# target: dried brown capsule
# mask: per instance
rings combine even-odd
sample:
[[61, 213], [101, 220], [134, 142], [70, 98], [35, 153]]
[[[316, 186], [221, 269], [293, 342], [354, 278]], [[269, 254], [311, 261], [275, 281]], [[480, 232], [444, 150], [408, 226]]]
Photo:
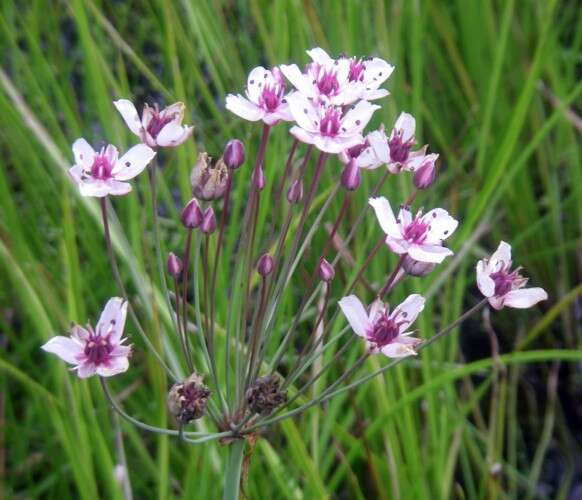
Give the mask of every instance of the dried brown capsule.
[[276, 375], [272, 374], [255, 379], [254, 384], [246, 391], [246, 398], [248, 406], [251, 412], [261, 415], [268, 415], [279, 406], [287, 401], [286, 392], [280, 391], [280, 378]]
[[167, 404], [169, 412], [182, 424], [186, 424], [192, 421], [200, 418], [204, 415], [210, 393], [208, 387], [203, 384], [201, 375], [194, 373], [182, 382], [174, 384], [170, 390], [167, 397]]

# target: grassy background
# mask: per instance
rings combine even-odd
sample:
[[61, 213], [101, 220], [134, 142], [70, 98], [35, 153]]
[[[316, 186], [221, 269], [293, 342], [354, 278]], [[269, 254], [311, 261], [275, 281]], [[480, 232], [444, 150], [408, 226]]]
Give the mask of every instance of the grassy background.
[[[95, 203], [80, 199], [64, 173], [72, 159], [69, 146], [77, 136], [126, 146], [134, 142], [110, 102], [118, 97], [187, 103], [189, 121], [197, 125], [193, 142], [163, 156], [163, 230], [168, 249], [180, 249], [182, 234], [175, 223], [176, 201], [189, 197], [188, 174], [198, 148], [217, 154], [231, 135], [244, 139], [252, 153], [259, 129], [224, 112], [224, 94], [242, 89], [248, 69], [260, 63], [308, 62], [304, 50], [317, 44], [335, 54], [378, 54], [397, 66], [387, 85], [392, 93], [373, 122], [391, 124], [401, 109], [417, 116], [421, 141], [429, 143], [443, 158], [439, 183], [418, 201], [424, 206], [443, 205], [463, 221], [451, 244], [459, 256], [438, 269], [447, 274], [409, 282], [400, 293], [417, 289], [432, 298], [418, 327], [428, 337], [477, 300], [473, 272], [474, 262], [504, 239], [513, 244], [515, 258], [535, 283], [547, 289], [551, 300], [527, 312], [509, 310], [475, 319], [422, 355], [352, 393], [273, 429], [254, 447], [246, 488], [249, 498], [449, 498], [566, 497], [582, 480], [580, 469], [580, 255], [582, 208], [579, 116], [582, 14], [574, 2], [552, 0], [346, 1], [253, 0], [100, 2], [91, 0], [7, 2], [0, 9], [0, 357], [0, 483], [7, 498], [122, 498], [123, 493], [112, 472], [125, 447], [135, 498], [217, 498], [225, 453], [216, 443], [189, 448], [167, 438], [145, 434], [111, 417], [95, 379], [81, 382], [70, 375], [63, 363], [41, 353], [38, 346], [73, 321], [92, 320], [114, 290]], [[155, 342], [167, 322], [157, 290], [151, 240], [149, 215], [135, 194], [114, 202], [121, 225], [115, 226], [124, 277]], [[168, 381], [136, 341], [135, 368], [113, 383], [127, 410], [143, 420], [164, 426], [167, 418], [163, 403]], [[281, 125], [267, 151], [268, 190], [282, 168], [289, 141]], [[360, 263], [380, 233], [370, 216], [349, 251]], [[394, 261], [385, 251], [375, 260], [365, 277], [379, 284]], [[382, 192], [397, 202], [410, 192], [405, 177], [390, 179]], [[353, 220], [380, 172], [367, 175], [348, 215]], [[321, 185], [330, 185], [339, 173], [337, 164], [329, 164]], [[234, 188], [237, 206], [244, 204], [244, 182]], [[498, 338], [501, 357], [492, 357], [491, 337]], [[384, 363], [375, 357], [363, 368], [370, 371]], [[297, 301], [290, 295], [284, 309], [291, 315]], [[260, 224], [268, 222], [269, 206], [263, 203]], [[138, 182], [138, 193], [148, 192], [145, 175]], [[220, 287], [227, 285], [228, 269], [219, 276]]]

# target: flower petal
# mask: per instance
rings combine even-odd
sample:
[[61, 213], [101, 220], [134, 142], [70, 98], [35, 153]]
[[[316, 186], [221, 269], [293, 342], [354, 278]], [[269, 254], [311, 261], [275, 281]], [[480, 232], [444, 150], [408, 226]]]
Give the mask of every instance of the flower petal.
[[82, 379], [90, 377], [94, 375], [95, 375], [97, 368], [95, 364], [91, 362], [81, 363], [77, 368], [77, 375]]
[[247, 96], [252, 103], [258, 105], [263, 85], [265, 80], [272, 78], [271, 72], [265, 68], [261, 66], [257, 66], [251, 70], [247, 79], [247, 83], [246, 92]]
[[454, 254], [451, 250], [440, 245], [432, 244], [426, 244], [422, 245], [411, 245], [407, 252], [409, 256], [418, 261], [432, 263], [441, 263], [446, 257]]
[[495, 283], [490, 277], [487, 271], [487, 265], [484, 260], [480, 260], [477, 264], [476, 269], [476, 273], [477, 285], [480, 291], [485, 297], [489, 297], [493, 296], [495, 289]]
[[308, 97], [315, 97], [315, 93], [314, 88], [307, 76], [303, 74], [297, 65], [292, 64], [290, 65], [281, 65], [280, 68], [283, 74], [296, 89], [303, 94]]
[[144, 144], [138, 144], [127, 151], [116, 163], [113, 168], [112, 174], [116, 181], [126, 181], [132, 179], [144, 170], [157, 153], [148, 146]]
[[88, 197], [104, 197], [110, 194], [112, 187], [110, 184], [111, 181], [105, 181], [98, 179], [88, 178], [85, 180], [81, 180], [78, 185], [79, 185], [79, 191], [81, 196]]
[[107, 302], [98, 322], [96, 328], [96, 333], [104, 337], [110, 335], [110, 341], [114, 344], [118, 343], [122, 335], [126, 319], [128, 303], [123, 298], [117, 297], [113, 297]]
[[408, 113], [402, 112], [399, 116], [395, 124], [394, 129], [401, 131], [402, 135], [401, 138], [403, 142], [407, 142], [414, 138], [415, 130], [415, 118]]
[[402, 234], [395, 218], [389, 202], [385, 197], [379, 197], [375, 198], [370, 198], [369, 203], [373, 208], [381, 228], [389, 236], [396, 239], [402, 239]]
[[122, 117], [131, 132], [139, 137], [142, 129], [142, 124], [138, 113], [133, 103], [126, 99], [121, 99], [112, 102]]
[[320, 117], [319, 111], [308, 98], [299, 92], [295, 92], [286, 97], [289, 107], [289, 108], [294, 120], [296, 121], [297, 125], [309, 132], [314, 133], [318, 133], [319, 129], [318, 125]]
[[229, 94], [226, 98], [226, 108], [233, 113], [246, 120], [253, 121], [258, 121], [264, 116], [265, 112], [258, 106], [242, 96]]
[[159, 133], [156, 139], [157, 144], [162, 147], [175, 147], [180, 145], [186, 141], [191, 135], [193, 130], [193, 126], [183, 126], [175, 121], [165, 125]]
[[78, 364], [78, 356], [83, 353], [83, 347], [80, 342], [74, 340], [74, 339], [62, 336], [55, 336], [43, 345], [40, 347], [45, 351], [56, 355], [67, 363], [74, 364]]
[[458, 225], [458, 221], [448, 214], [446, 210], [439, 208], [430, 211], [422, 217], [422, 221], [428, 224], [428, 229], [425, 242], [429, 244], [434, 243], [439, 243], [450, 236], [456, 229]]
[[345, 150], [350, 148], [362, 142], [364, 138], [358, 134], [348, 137], [333, 137], [323, 136], [319, 134], [313, 134], [313, 142], [319, 150], [332, 154], [338, 154]]
[[540, 301], [547, 300], [548, 296], [545, 290], [536, 286], [535, 288], [531, 288], [512, 290], [503, 296], [503, 302], [505, 306], [522, 309], [531, 307]]
[[400, 238], [392, 238], [391, 236], [387, 236], [385, 241], [389, 248], [395, 253], [399, 255], [406, 254], [410, 247], [409, 243], [405, 240]]
[[101, 365], [96, 368], [96, 373], [103, 377], [108, 377], [116, 375], [123, 372], [127, 371], [129, 365], [129, 361], [127, 357], [120, 356], [120, 357], [112, 357], [107, 365]]
[[425, 298], [418, 294], [411, 294], [400, 305], [395, 308], [391, 315], [391, 318], [395, 319], [399, 322], [405, 322], [400, 325], [399, 330], [401, 334], [415, 321], [419, 314], [424, 308]]
[[409, 344], [397, 343], [393, 342], [381, 348], [381, 352], [386, 356], [390, 358], [401, 358], [417, 354], [413, 347]]
[[491, 256], [489, 260], [492, 264], [495, 261], [503, 262], [504, 265], [511, 265], [511, 247], [507, 242], [501, 241], [497, 249]]
[[363, 76], [363, 80], [367, 87], [378, 88], [383, 82], [387, 80], [394, 70], [394, 66], [382, 59], [376, 57], [365, 62], [365, 68]]
[[367, 331], [369, 324], [368, 316], [364, 307], [359, 299], [354, 295], [343, 297], [338, 303], [352, 328], [357, 335], [365, 338], [367, 335]]
[[343, 135], [352, 135], [361, 132], [369, 122], [375, 110], [380, 109], [380, 106], [374, 105], [363, 99], [347, 112], [341, 121], [342, 131], [345, 127], [345, 131]]
[[306, 52], [311, 58], [315, 62], [322, 65], [327, 64], [333, 63], [334, 61], [327, 53], [325, 50], [319, 47], [315, 47], [315, 48], [307, 50]]
[[83, 138], [79, 138], [73, 143], [72, 148], [76, 164], [82, 167], [86, 170], [90, 169], [93, 163], [95, 155], [97, 154], [87, 141]]

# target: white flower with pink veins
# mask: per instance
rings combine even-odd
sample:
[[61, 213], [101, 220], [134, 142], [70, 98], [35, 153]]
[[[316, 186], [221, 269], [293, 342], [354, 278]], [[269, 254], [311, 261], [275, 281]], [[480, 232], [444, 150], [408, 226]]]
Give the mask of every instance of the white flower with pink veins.
[[121, 115], [131, 132], [138, 136], [142, 142], [153, 148], [160, 147], [175, 147], [180, 145], [186, 141], [191, 135], [194, 127], [182, 125], [185, 107], [182, 102], [177, 102], [161, 110], [156, 103], [153, 108], [145, 104], [141, 120], [135, 106], [132, 102], [126, 99], [120, 99], [113, 103]]
[[314, 145], [321, 151], [334, 154], [339, 153], [360, 143], [364, 140], [361, 133], [371, 118], [374, 111], [380, 107], [365, 101], [360, 101], [346, 111], [341, 107], [333, 106], [311, 100], [297, 91], [288, 97], [290, 109], [296, 124], [291, 128], [290, 133], [299, 140], [305, 143]]
[[72, 148], [76, 164], [69, 169], [70, 176], [78, 186], [81, 195], [91, 197], [104, 197], [108, 195], [124, 195], [130, 192], [132, 188], [127, 181], [135, 177], [144, 170], [157, 153], [145, 144], [139, 144], [133, 147], [120, 158], [116, 146], [109, 145], [96, 152], [84, 138], [75, 141]]
[[257, 121], [261, 120], [267, 125], [272, 126], [281, 120], [288, 121], [292, 120], [285, 94], [285, 83], [280, 70], [276, 67], [270, 70], [260, 66], [252, 70], [247, 78], [246, 96], [229, 94], [226, 98], [226, 108], [242, 118], [251, 121]]
[[391, 74], [395, 68], [381, 58], [368, 58], [364, 59], [341, 57], [333, 59], [322, 48], [315, 48], [307, 51], [313, 62], [307, 65], [303, 73], [296, 64], [281, 65], [281, 71], [300, 93], [311, 99], [320, 100], [332, 105], [341, 106], [348, 105], [360, 99], [372, 100], [384, 97], [390, 93], [386, 90], [379, 88]]
[[524, 288], [528, 280], [519, 274], [520, 267], [512, 271], [511, 246], [502, 240], [497, 249], [489, 259], [480, 260], [476, 265], [477, 284], [480, 291], [485, 296], [492, 307], [499, 310], [506, 306], [516, 308], [528, 308], [543, 300], [548, 298], [546, 291], [540, 287]]
[[423, 215], [421, 211], [413, 218], [409, 208], [404, 206], [399, 211], [398, 218], [395, 217], [388, 200], [383, 197], [369, 199], [370, 205], [374, 208], [377, 219], [382, 229], [386, 234], [386, 243], [394, 253], [401, 255], [408, 254], [411, 258], [417, 261], [432, 263], [441, 263], [447, 256], [454, 255], [451, 250], [442, 246], [443, 240], [449, 237], [456, 229], [458, 225], [458, 221], [451, 217], [446, 210], [440, 208], [434, 209]]
[[126, 341], [122, 337], [127, 311], [127, 302], [115, 296], [108, 301], [94, 330], [89, 324], [86, 329], [78, 325], [74, 325], [70, 332], [70, 337], [58, 336], [54, 337], [42, 346], [42, 350], [56, 355], [67, 363], [72, 364], [80, 378], [86, 378], [96, 374], [103, 377], [108, 377], [127, 371], [129, 364], [128, 358], [131, 352], [131, 347], [122, 344]]
[[361, 301], [355, 296], [351, 295], [343, 298], [339, 301], [339, 305], [355, 333], [366, 340], [367, 346], [371, 353], [381, 352], [385, 355], [392, 358], [400, 358], [416, 354], [415, 347], [421, 340], [412, 336], [407, 330], [424, 308], [425, 299], [420, 294], [412, 294], [391, 312], [389, 306], [378, 299], [371, 306], [368, 314]]

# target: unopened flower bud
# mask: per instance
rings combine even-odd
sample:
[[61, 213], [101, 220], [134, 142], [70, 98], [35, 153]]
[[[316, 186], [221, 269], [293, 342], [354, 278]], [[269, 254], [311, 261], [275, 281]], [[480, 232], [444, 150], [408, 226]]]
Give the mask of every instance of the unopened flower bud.
[[420, 277], [425, 276], [431, 272], [435, 268], [435, 264], [426, 262], [418, 261], [413, 259], [407, 254], [403, 261], [403, 267], [407, 274], [411, 276]]
[[285, 392], [280, 391], [280, 380], [278, 376], [272, 374], [256, 379], [253, 385], [246, 391], [246, 398], [250, 411], [255, 414], [264, 415], [269, 415], [275, 409], [282, 404], [286, 402], [287, 398]]
[[185, 227], [189, 229], [193, 229], [197, 227], [201, 224], [203, 218], [203, 214], [201, 209], [196, 199], [192, 198], [186, 205], [183, 210], [180, 218], [182, 223]]
[[208, 207], [203, 214], [203, 218], [200, 225], [200, 229], [202, 233], [206, 234], [210, 234], [214, 232], [216, 228], [217, 224], [215, 215], [212, 207]]
[[193, 193], [197, 198], [208, 201], [219, 199], [223, 196], [226, 190], [228, 179], [228, 169], [222, 158], [218, 160], [213, 164], [210, 158], [206, 152], [202, 152], [198, 154], [198, 159], [191, 172], [190, 179]]
[[287, 198], [288, 202], [293, 204], [300, 202], [303, 196], [303, 185], [302, 180], [298, 179], [293, 181], [290, 186], [287, 193]]
[[231, 139], [226, 145], [224, 150], [223, 157], [224, 162], [228, 168], [235, 169], [239, 168], [243, 164], [245, 160], [245, 149], [243, 144], [240, 140], [236, 139]]
[[346, 190], [350, 191], [354, 191], [360, 185], [361, 181], [361, 175], [360, 170], [356, 163], [355, 159], [351, 159], [344, 168], [344, 169], [341, 175], [341, 181], [342, 185]]
[[171, 251], [168, 256], [167, 262], [167, 266], [168, 272], [172, 277], [177, 278], [182, 270], [182, 260], [173, 253]]
[[257, 271], [261, 276], [265, 277], [269, 275], [273, 271], [274, 265], [274, 261], [272, 257], [268, 254], [263, 254], [259, 259], [257, 266]]
[[324, 258], [320, 262], [318, 268], [318, 274], [321, 280], [327, 283], [333, 280], [335, 273], [333, 268], [331, 264]]
[[436, 166], [435, 162], [438, 157], [438, 154], [430, 154], [425, 157], [421, 166], [414, 172], [413, 179], [413, 183], [416, 188], [421, 189], [426, 189], [431, 186], [434, 182], [436, 178]]
[[258, 191], [262, 190], [264, 188], [265, 184], [265, 178], [263, 170], [261, 166], [259, 165], [258, 167], [254, 169], [252, 176], [252, 180], [253, 184]]
[[194, 373], [182, 382], [174, 384], [170, 390], [167, 397], [167, 404], [169, 412], [182, 424], [186, 424], [192, 421], [200, 418], [204, 415], [210, 393], [208, 387], [204, 385], [200, 375]]

